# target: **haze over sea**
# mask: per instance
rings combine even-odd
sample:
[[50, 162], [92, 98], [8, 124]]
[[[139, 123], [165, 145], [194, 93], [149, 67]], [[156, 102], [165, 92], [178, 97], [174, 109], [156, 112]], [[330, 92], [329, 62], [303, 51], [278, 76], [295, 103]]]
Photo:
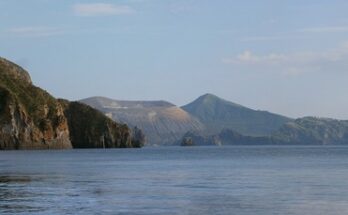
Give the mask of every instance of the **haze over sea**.
[[325, 147], [307, 146], [231, 146], [229, 147], [194, 147], [190, 148], [176, 147], [147, 147], [140, 149], [43, 151], [0, 151], [0, 214], [146, 214], [267, 214], [348, 214], [348, 147], [334, 146]]

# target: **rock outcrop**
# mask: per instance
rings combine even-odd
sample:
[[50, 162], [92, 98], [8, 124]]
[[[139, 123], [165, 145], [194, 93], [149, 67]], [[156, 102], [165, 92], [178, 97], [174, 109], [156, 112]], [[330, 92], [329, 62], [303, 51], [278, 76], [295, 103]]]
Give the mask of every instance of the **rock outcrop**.
[[[126, 125], [120, 124], [113, 121], [100, 112], [86, 105], [76, 102], [71, 102], [64, 100], [57, 100], [48, 93], [32, 84], [29, 74], [19, 66], [4, 59], [0, 58], [0, 149], [59, 149], [82, 148], [105, 148], [128, 147], [140, 147], [143, 140], [132, 137], [132, 130]], [[135, 134], [139, 136], [139, 131]]]
[[134, 147], [143, 147], [145, 145], [146, 141], [146, 136], [142, 130], [137, 127], [134, 127], [132, 130], [132, 142]]
[[71, 142], [69, 136], [69, 130], [67, 120], [64, 115], [62, 107], [51, 95], [37, 87], [33, 86], [29, 75], [24, 69], [4, 59], [0, 59], [0, 149], [65, 149], [72, 148]]
[[72, 144], [74, 148], [129, 148], [133, 147], [131, 130], [129, 129], [127, 125], [117, 123], [106, 117], [100, 112], [87, 105], [77, 102], [71, 102], [60, 100], [64, 107], [64, 111], [66, 116], [68, 120], [68, 124], [70, 129], [70, 135]]

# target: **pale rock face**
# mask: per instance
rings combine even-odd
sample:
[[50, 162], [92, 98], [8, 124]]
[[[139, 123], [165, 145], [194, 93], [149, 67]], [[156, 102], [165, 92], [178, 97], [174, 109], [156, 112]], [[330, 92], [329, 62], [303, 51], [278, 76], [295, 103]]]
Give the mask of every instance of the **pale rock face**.
[[132, 127], [137, 127], [143, 131], [147, 139], [146, 143], [149, 145], [169, 145], [175, 143], [181, 139], [181, 138], [186, 132], [191, 131], [202, 130], [204, 126], [196, 119], [180, 108], [170, 103], [163, 101], [121, 101], [100, 97], [94, 97], [87, 99], [81, 100], [81, 102], [91, 106], [101, 111], [105, 114], [109, 114], [112, 113], [112, 117], [115, 121], [125, 123]]
[[45, 125], [43, 129], [36, 126], [30, 118], [23, 107], [13, 100], [7, 102], [11, 103], [6, 107], [5, 111], [1, 111], [0, 136], [0, 149], [65, 149], [72, 148], [69, 136], [69, 132], [66, 118], [62, 114], [62, 109], [59, 104], [57, 107], [57, 113], [58, 122], [53, 122], [47, 118], [45, 120]]

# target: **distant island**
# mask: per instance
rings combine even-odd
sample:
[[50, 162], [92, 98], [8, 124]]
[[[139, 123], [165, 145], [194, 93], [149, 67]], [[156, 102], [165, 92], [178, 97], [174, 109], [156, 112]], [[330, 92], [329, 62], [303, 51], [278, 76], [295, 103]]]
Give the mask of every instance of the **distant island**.
[[93, 97], [81, 100], [80, 102], [87, 104], [101, 111], [106, 115], [115, 120], [133, 126], [137, 126], [143, 130], [147, 139], [147, 145], [180, 145], [184, 146], [207, 145], [337, 145], [348, 144], [348, 121], [314, 117], [307, 117], [296, 119], [264, 111], [254, 110], [243, 106], [220, 98], [212, 94], [206, 94], [201, 96], [194, 101], [182, 107], [175, 106], [175, 105], [165, 101], [123, 101], [102, 97]]
[[144, 136], [139, 129], [130, 129], [127, 125], [114, 122], [103, 114], [89, 106], [78, 102], [68, 102], [70, 101], [55, 98], [45, 91], [33, 85], [29, 73], [17, 65], [0, 57], [0, 149], [4, 150], [13, 149], [60, 149], [83, 148], [124, 148], [141, 147], [144, 143]]
[[275, 132], [273, 134], [266, 136], [251, 136], [243, 135], [230, 129], [225, 129], [218, 133], [211, 135], [206, 135], [201, 132], [187, 132], [184, 136], [181, 142], [181, 146], [208, 145], [348, 145], [348, 121], [311, 117], [306, 117], [304, 118], [300, 118], [285, 124]]
[[179, 107], [167, 101], [128, 101], [116, 100], [104, 97], [92, 97], [73, 102], [62, 99], [56, 99], [44, 90], [33, 85], [29, 73], [19, 66], [0, 57], [0, 149], [60, 149], [83, 148], [131, 148], [145, 146], [161, 146], [174, 145], [189, 146], [212, 145], [343, 145], [348, 144], [348, 121], [314, 117], [307, 117], [295, 119], [266, 111], [254, 110], [220, 98], [212, 94], [205, 94], [185, 106]]
[[192, 103], [183, 107], [188, 112], [199, 119], [206, 127], [208, 131], [203, 130], [199, 131], [188, 131], [183, 137], [180, 144], [184, 146], [201, 145], [341, 145], [348, 144], [348, 121], [314, 117], [306, 117], [297, 119], [293, 119], [264, 111], [256, 111], [228, 101], [222, 99], [210, 94], [206, 94]]

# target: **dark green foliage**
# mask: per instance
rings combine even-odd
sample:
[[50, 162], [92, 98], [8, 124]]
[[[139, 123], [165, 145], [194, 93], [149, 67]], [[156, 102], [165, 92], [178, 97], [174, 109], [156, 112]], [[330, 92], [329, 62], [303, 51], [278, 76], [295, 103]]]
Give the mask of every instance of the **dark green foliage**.
[[0, 114], [3, 110], [4, 112], [5, 106], [6, 106], [9, 94], [8, 90], [7, 90], [4, 88], [0, 87]]
[[100, 112], [94, 109], [87, 105], [77, 102], [69, 102], [61, 100], [60, 102], [62, 103], [65, 109], [65, 114], [68, 120], [68, 125], [69, 123], [71, 141], [74, 148], [119, 148], [134, 147], [131, 142], [131, 136], [130, 131], [127, 125], [118, 124], [113, 121]]

